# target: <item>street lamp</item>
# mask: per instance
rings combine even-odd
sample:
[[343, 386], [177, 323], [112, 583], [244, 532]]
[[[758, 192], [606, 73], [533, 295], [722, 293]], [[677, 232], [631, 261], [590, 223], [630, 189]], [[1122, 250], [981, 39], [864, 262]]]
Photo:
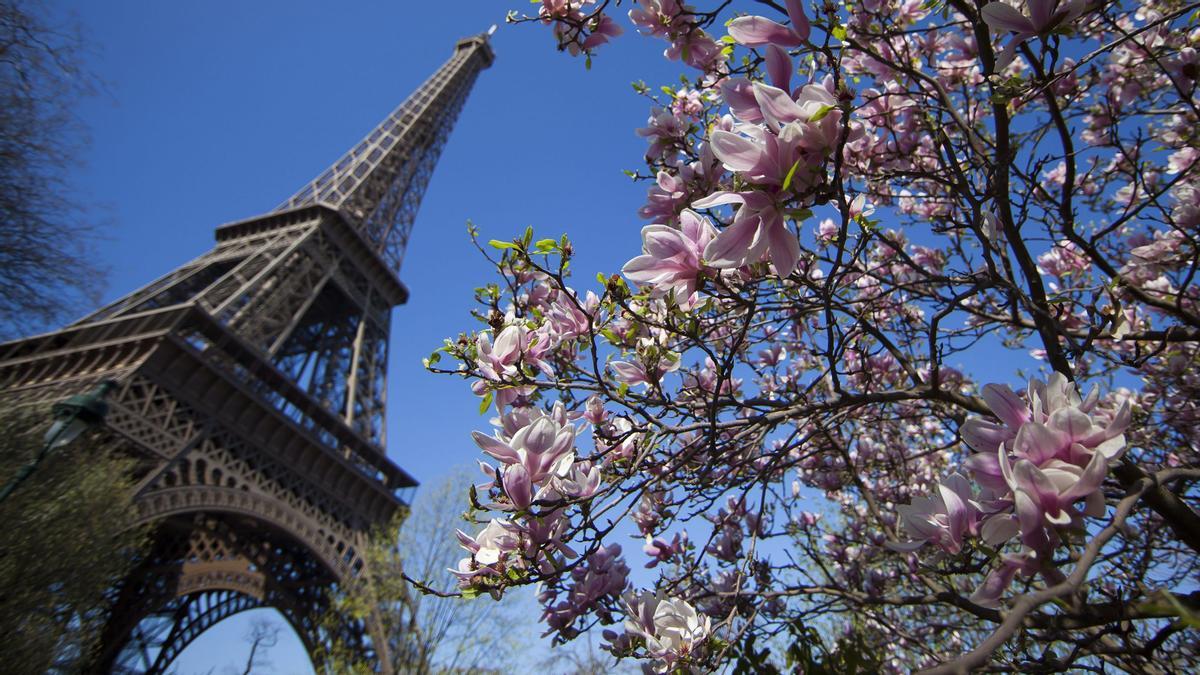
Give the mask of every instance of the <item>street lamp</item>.
[[89, 428], [102, 423], [108, 410], [108, 406], [104, 399], [110, 391], [118, 386], [115, 381], [107, 379], [100, 382], [90, 393], [75, 395], [54, 405], [52, 409], [55, 420], [44, 437], [44, 444], [32, 461], [20, 468], [14, 477], [0, 492], [0, 503], [6, 500], [17, 487], [32, 474], [49, 453], [55, 449], [67, 446]]

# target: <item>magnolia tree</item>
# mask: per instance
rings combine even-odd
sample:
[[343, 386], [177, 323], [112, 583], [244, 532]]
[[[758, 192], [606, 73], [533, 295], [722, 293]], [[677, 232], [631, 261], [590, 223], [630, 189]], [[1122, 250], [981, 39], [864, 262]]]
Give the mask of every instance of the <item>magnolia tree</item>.
[[[645, 129], [648, 190], [639, 254], [591, 290], [569, 286], [570, 242], [526, 236], [490, 244], [500, 281], [478, 291], [480, 328], [448, 341], [430, 360], [431, 369], [463, 376], [496, 416], [492, 431], [475, 433], [487, 482], [469, 495], [478, 530], [458, 534], [465, 553], [455, 572], [464, 596], [538, 583], [546, 629], [565, 642], [598, 624], [613, 655], [641, 659], [651, 672], [802, 669], [1182, 672], [1198, 667], [1200, 444], [1200, 188], [1199, 3], [1011, 0], [711, 3], [544, 0], [537, 15], [509, 19], [549, 26], [560, 49], [590, 58], [630, 20], [637, 33], [666, 42], [665, 56], [687, 68], [685, 87], [641, 92], [656, 103]], [[629, 568], [645, 565], [656, 580], [634, 584]]]

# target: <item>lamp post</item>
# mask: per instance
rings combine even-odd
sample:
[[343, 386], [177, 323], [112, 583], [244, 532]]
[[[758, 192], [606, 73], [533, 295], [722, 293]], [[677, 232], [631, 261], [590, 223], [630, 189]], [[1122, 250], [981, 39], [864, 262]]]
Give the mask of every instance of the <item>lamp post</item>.
[[75, 395], [53, 406], [54, 421], [44, 438], [44, 444], [32, 461], [21, 467], [13, 478], [0, 491], [0, 503], [4, 502], [22, 482], [27, 479], [53, 450], [67, 446], [86, 430], [103, 422], [108, 410], [108, 406], [104, 399], [110, 391], [118, 386], [115, 381], [107, 379], [100, 382], [90, 393]]

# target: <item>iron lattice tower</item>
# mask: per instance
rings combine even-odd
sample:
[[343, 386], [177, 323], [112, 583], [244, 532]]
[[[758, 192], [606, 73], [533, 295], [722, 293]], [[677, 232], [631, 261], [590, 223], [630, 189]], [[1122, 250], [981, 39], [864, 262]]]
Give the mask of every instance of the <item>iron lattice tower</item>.
[[217, 227], [215, 248], [156, 281], [57, 332], [0, 345], [0, 389], [7, 404], [46, 406], [108, 377], [117, 381], [104, 434], [142, 460], [134, 499], [140, 522], [154, 525], [153, 550], [115, 591], [116, 603], [104, 635], [98, 671], [160, 673], [204, 630], [232, 614], [259, 607], [275, 607], [290, 622], [318, 666], [331, 639], [357, 645], [386, 670], [383, 641], [357, 638], [371, 627], [344, 623], [338, 636], [319, 623], [330, 586], [352, 582], [365, 565], [360, 553], [370, 530], [395, 518], [416, 482], [385, 455], [386, 365], [391, 308], [406, 302], [407, 292], [398, 275], [417, 209], [441, 150], [478, 74], [494, 61], [487, 34], [459, 40], [452, 57], [348, 153], [269, 214]]

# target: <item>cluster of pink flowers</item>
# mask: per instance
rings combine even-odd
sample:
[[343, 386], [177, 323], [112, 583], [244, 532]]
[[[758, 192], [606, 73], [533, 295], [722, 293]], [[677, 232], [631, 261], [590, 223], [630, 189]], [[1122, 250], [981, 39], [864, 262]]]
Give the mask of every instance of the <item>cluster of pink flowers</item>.
[[629, 569], [621, 556], [621, 547], [617, 544], [610, 544], [587, 556], [583, 564], [572, 569], [571, 574], [572, 585], [562, 593], [566, 597], [558, 602], [560, 595], [553, 587], [542, 592], [539, 599], [544, 606], [543, 620], [550, 630], [565, 635], [573, 635], [575, 621], [602, 604], [605, 599], [618, 597], [627, 590]]
[[621, 35], [623, 30], [611, 17], [601, 12], [594, 13], [587, 11], [589, 7], [595, 4], [595, 0], [541, 0], [539, 15], [543, 22], [551, 26], [559, 48], [567, 51], [573, 55], [589, 52], [593, 49], [607, 43], [610, 39]]
[[624, 623], [625, 633], [621, 635], [607, 630], [603, 633], [610, 642], [609, 649], [619, 655], [628, 655], [643, 647], [647, 655], [657, 661], [649, 672], [660, 673], [672, 673], [684, 668], [696, 653], [704, 648], [712, 631], [710, 617], [698, 613], [693, 606], [682, 600], [644, 592], [639, 595], [630, 590], [622, 598], [629, 617]]
[[724, 58], [721, 46], [693, 22], [691, 7], [675, 0], [638, 0], [638, 7], [629, 11], [629, 18], [642, 34], [665, 39], [669, 44], [663, 55], [670, 60], [681, 60], [688, 65], [704, 71], [714, 70], [722, 65]]
[[460, 561], [456, 573], [465, 588], [485, 588], [495, 580], [488, 577], [508, 579], [511, 572], [534, 568], [545, 571], [554, 569], [553, 553], [559, 552], [574, 558], [574, 552], [560, 539], [566, 523], [563, 506], [572, 499], [587, 499], [597, 492], [601, 482], [599, 468], [586, 461], [577, 461], [575, 442], [577, 430], [562, 404], [558, 402], [549, 413], [531, 407], [515, 408], [498, 418], [494, 436], [473, 432], [474, 441], [486, 454], [500, 462], [499, 468], [481, 462], [481, 469], [492, 481], [482, 486], [495, 496], [494, 508], [511, 513], [509, 518], [495, 518], [474, 538], [460, 531], [459, 540], [470, 555]]
[[940, 483], [936, 496], [919, 498], [897, 510], [910, 541], [889, 544], [895, 550], [912, 551], [929, 542], [954, 555], [962, 549], [965, 536], [979, 537], [988, 545], [996, 548], [1018, 537], [1021, 552], [1003, 555], [1001, 565], [991, 573], [971, 599], [981, 605], [995, 607], [1017, 571], [1029, 574], [1048, 568], [1062, 528], [1082, 529], [1084, 517], [1102, 517], [1106, 510], [1101, 486], [1111, 466], [1127, 448], [1124, 433], [1130, 422], [1130, 405], [1127, 399], [1114, 414], [1101, 408], [1098, 388], [1082, 400], [1073, 384], [1062, 373], [1054, 373], [1047, 382], [1031, 381], [1023, 400], [1005, 385], [986, 384], [982, 395], [999, 422], [971, 417], [961, 428], [962, 439], [976, 452], [964, 464], [980, 489], [977, 495], [965, 476], [955, 473]]

